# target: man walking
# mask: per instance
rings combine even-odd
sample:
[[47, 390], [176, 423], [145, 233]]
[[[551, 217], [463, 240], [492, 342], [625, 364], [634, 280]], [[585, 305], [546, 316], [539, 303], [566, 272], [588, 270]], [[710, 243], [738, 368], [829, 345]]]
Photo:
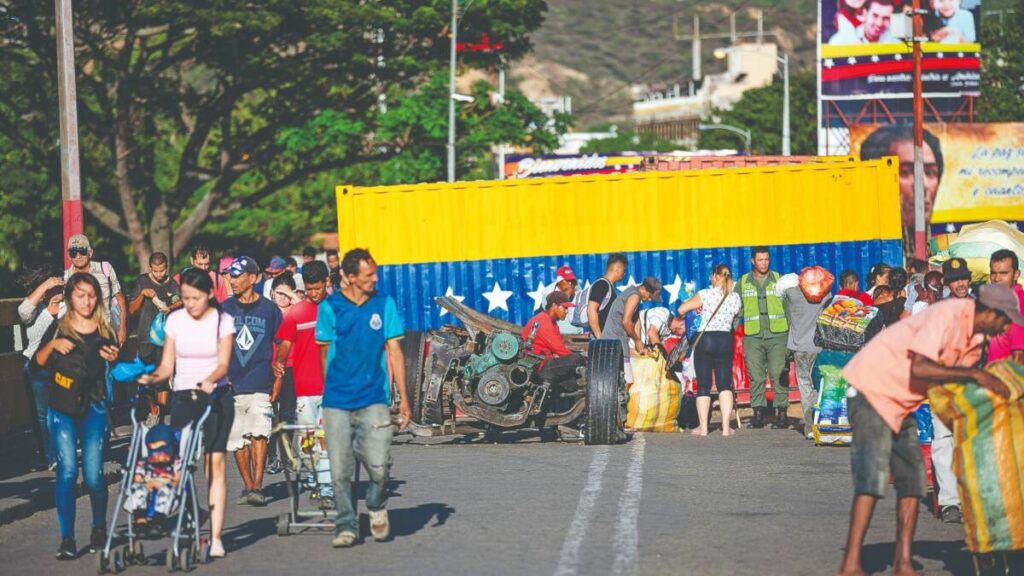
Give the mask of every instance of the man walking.
[[861, 549], [877, 499], [883, 497], [892, 475], [897, 493], [897, 537], [893, 565], [895, 575], [916, 574], [912, 565], [912, 545], [920, 500], [927, 492], [924, 463], [919, 444], [914, 411], [926, 400], [928, 387], [953, 382], [973, 381], [995, 393], [1008, 396], [1010, 391], [993, 375], [976, 368], [986, 336], [997, 336], [1008, 331], [1011, 324], [1024, 325], [1012, 292], [1004, 286], [985, 285], [977, 302], [967, 299], [948, 300], [930, 306], [918, 314], [888, 327], [872, 339], [843, 369], [842, 374], [851, 387], [853, 396], [848, 398], [848, 413], [853, 432], [851, 463], [855, 490], [845, 555], [839, 571], [840, 576], [864, 574], [861, 564]]
[[160, 363], [163, 348], [152, 342], [150, 336], [150, 330], [155, 319], [161, 314], [166, 314], [182, 306], [180, 298], [180, 288], [177, 282], [169, 277], [167, 256], [161, 252], [154, 252], [149, 259], [150, 272], [139, 277], [136, 288], [129, 301], [128, 311], [131, 316], [138, 316], [137, 343], [137, 355], [144, 363], [156, 365]]
[[766, 381], [769, 375], [776, 379], [773, 404], [776, 411], [776, 418], [772, 428], [787, 428], [789, 395], [788, 381], [778, 377], [784, 370], [787, 351], [789, 325], [784, 301], [775, 294], [775, 285], [780, 277], [778, 273], [770, 270], [770, 254], [766, 246], [757, 246], [751, 250], [752, 272], [743, 275], [739, 282], [739, 290], [742, 301], [745, 333], [743, 344], [745, 361], [750, 377], [750, 397], [754, 415], [748, 428], [764, 428], [764, 415], [767, 411], [766, 390]]
[[[295, 423], [308, 426], [321, 426], [324, 383], [324, 373], [320, 347], [314, 338], [319, 305], [327, 295], [328, 270], [325, 263], [311, 260], [304, 265], [302, 274], [306, 289], [306, 295], [304, 300], [292, 306], [277, 333], [279, 343], [274, 367], [275, 375], [284, 380], [283, 388], [293, 384], [295, 397], [294, 411]], [[314, 447], [317, 457], [315, 487], [321, 509], [334, 509], [333, 490], [331, 483], [329, 461], [321, 443]], [[292, 357], [292, 367], [287, 367], [288, 358]]]
[[97, 262], [93, 260], [93, 251], [89, 240], [85, 235], [80, 234], [72, 236], [69, 240], [67, 251], [72, 265], [64, 273], [64, 281], [68, 280], [73, 274], [79, 272], [92, 274], [100, 284], [101, 290], [101, 301], [110, 314], [111, 322], [116, 332], [119, 347], [123, 345], [127, 337], [127, 321], [123, 316], [127, 308], [125, 296], [122, 292], [118, 277], [110, 263], [105, 261]]
[[234, 296], [223, 302], [222, 309], [234, 319], [236, 333], [228, 375], [234, 390], [235, 416], [226, 448], [233, 453], [243, 481], [244, 489], [238, 503], [262, 506], [266, 504], [262, 489], [267, 456], [268, 440], [272, 430], [273, 405], [279, 395], [281, 381], [275, 378], [272, 369], [274, 337], [282, 322], [282, 314], [274, 303], [253, 290], [259, 275], [259, 267], [251, 257], [239, 256], [226, 269]]
[[645, 278], [642, 284], [628, 288], [611, 304], [602, 336], [602, 339], [618, 340], [621, 344], [623, 351], [625, 381], [628, 387], [633, 381], [630, 357], [631, 343], [636, 355], [642, 355], [647, 352], [636, 326], [639, 319], [639, 303], [648, 301], [661, 302], [662, 283], [658, 278], [650, 276]]
[[[357, 248], [346, 253], [340, 266], [346, 281], [343, 289], [331, 295], [318, 306], [315, 336], [320, 345], [324, 368], [323, 418], [337, 513], [335, 521], [336, 535], [332, 542], [333, 547], [351, 547], [359, 539], [359, 523], [351, 498], [351, 481], [356, 458], [362, 462], [369, 476], [366, 498], [372, 536], [377, 542], [390, 537], [386, 489], [392, 460], [390, 450], [393, 433], [389, 407], [392, 401], [388, 368], [392, 368], [394, 380], [402, 385], [405, 381], [405, 364], [399, 341], [404, 336], [404, 325], [392, 297], [377, 293], [377, 266], [368, 250]], [[401, 394], [399, 408], [399, 426], [404, 429], [411, 420], [412, 413], [407, 395]]]
[[587, 320], [595, 339], [601, 339], [610, 309], [617, 296], [615, 285], [625, 277], [628, 263], [627, 258], [622, 254], [615, 253], [611, 255], [608, 259], [604, 276], [595, 281], [589, 289], [587, 307]]
[[824, 297], [820, 303], [813, 303], [808, 300], [798, 285], [785, 290], [782, 295], [790, 327], [786, 347], [793, 356], [804, 418], [804, 433], [806, 438], [813, 439], [813, 413], [816, 400], [812, 372], [817, 355], [822, 350], [813, 343], [817, 319], [830, 300]]
[[[1018, 299], [1020, 311], [1024, 312], [1024, 288], [1018, 283], [1020, 278], [1019, 259], [1016, 253], [1006, 249], [1002, 249], [993, 253], [990, 259], [990, 283], [999, 284], [1011, 289]], [[1018, 364], [1024, 364], [1024, 327], [1014, 325], [1008, 334], [999, 336], [990, 340], [988, 355], [988, 363], [1009, 358]]]

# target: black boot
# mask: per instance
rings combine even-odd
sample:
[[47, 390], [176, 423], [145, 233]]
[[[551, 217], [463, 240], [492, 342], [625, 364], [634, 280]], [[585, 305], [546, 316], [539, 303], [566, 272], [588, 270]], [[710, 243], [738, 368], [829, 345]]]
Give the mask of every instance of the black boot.
[[775, 422], [771, 426], [772, 429], [788, 429], [790, 428], [788, 420], [787, 407], [777, 407], [776, 410]]
[[764, 414], [765, 408], [755, 407], [753, 410], [753, 417], [750, 423], [746, 424], [748, 429], [760, 429], [764, 427]]

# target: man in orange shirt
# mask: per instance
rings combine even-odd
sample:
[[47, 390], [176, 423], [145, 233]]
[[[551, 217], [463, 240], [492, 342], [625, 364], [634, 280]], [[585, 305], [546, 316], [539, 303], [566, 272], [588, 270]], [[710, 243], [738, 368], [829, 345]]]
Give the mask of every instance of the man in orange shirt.
[[897, 496], [897, 538], [894, 561], [894, 575], [914, 574], [911, 549], [917, 516], [918, 502], [927, 492], [923, 457], [918, 444], [916, 421], [912, 413], [926, 400], [928, 387], [951, 382], [973, 381], [995, 393], [1008, 397], [1009, 391], [997, 378], [977, 368], [986, 338], [1006, 333], [1012, 324], [1024, 325], [1015, 297], [1010, 289], [1000, 285], [986, 285], [979, 291], [979, 300], [959, 299], [949, 300], [930, 306], [922, 312], [885, 329], [865, 346], [843, 369], [843, 376], [848, 383], [848, 413], [853, 432], [851, 460], [855, 491], [845, 557], [839, 571], [840, 575], [864, 574], [861, 564], [861, 548], [877, 500], [883, 496], [891, 474], [895, 481]]

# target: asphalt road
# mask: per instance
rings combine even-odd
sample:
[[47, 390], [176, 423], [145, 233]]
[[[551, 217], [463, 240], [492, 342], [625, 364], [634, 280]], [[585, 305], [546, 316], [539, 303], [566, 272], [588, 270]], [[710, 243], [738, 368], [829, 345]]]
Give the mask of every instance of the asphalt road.
[[[381, 544], [368, 539], [352, 549], [332, 550], [329, 531], [278, 537], [274, 517], [288, 509], [282, 476], [270, 476], [266, 492], [272, 502], [265, 508], [229, 505], [225, 541], [229, 556], [197, 570], [209, 574], [378, 574], [583, 575], [742, 574], [813, 575], [834, 573], [842, 556], [851, 491], [847, 448], [813, 448], [794, 431], [742, 430], [736, 438], [698, 438], [680, 434], [644, 434], [621, 446], [596, 447], [540, 441], [532, 435], [514, 435], [495, 442], [397, 439], [394, 454], [391, 514], [394, 539]], [[87, 554], [73, 562], [58, 562], [53, 558], [58, 542], [55, 513], [51, 510], [0, 528], [0, 573], [95, 574], [92, 558]], [[939, 523], [922, 505], [914, 557], [925, 574], [968, 574], [970, 559], [962, 545], [962, 526]], [[890, 569], [895, 525], [892, 496], [877, 509], [866, 547], [866, 569], [877, 574]], [[78, 503], [78, 545], [88, 543], [88, 500], [82, 497]], [[161, 559], [168, 540], [145, 543], [154, 564]], [[150, 574], [167, 571], [161, 566], [130, 567], [127, 573]], [[235, 496], [242, 488], [233, 469], [228, 493]]]

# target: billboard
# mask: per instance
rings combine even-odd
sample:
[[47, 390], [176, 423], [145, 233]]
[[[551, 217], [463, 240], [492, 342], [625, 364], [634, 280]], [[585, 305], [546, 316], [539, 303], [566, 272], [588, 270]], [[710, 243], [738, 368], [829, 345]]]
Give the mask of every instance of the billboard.
[[507, 155], [504, 167], [505, 178], [512, 179], [576, 175], [622, 173], [638, 171], [642, 165], [645, 156], [634, 153], [622, 153], [576, 155]]
[[[847, 100], [885, 98], [911, 98], [913, 74], [912, 46], [896, 37], [893, 28], [893, 16], [910, 8], [911, 0], [822, 0], [819, 12], [819, 73], [821, 98], [825, 100]], [[980, 68], [981, 46], [979, 42], [980, 0], [921, 0], [922, 8], [927, 10], [924, 20], [924, 35], [930, 40], [922, 44], [922, 84], [925, 97], [946, 97], [977, 96], [980, 90]]]
[[[995, 219], [1024, 223], [1024, 123], [992, 123], [988, 124], [962, 124], [926, 125], [924, 152], [925, 169], [926, 219], [935, 231], [942, 231], [947, 224], [985, 221]], [[913, 129], [908, 125], [873, 126], [857, 125], [850, 127], [851, 154], [862, 159], [891, 155], [899, 157], [899, 166], [902, 221], [907, 230], [913, 229]]]

